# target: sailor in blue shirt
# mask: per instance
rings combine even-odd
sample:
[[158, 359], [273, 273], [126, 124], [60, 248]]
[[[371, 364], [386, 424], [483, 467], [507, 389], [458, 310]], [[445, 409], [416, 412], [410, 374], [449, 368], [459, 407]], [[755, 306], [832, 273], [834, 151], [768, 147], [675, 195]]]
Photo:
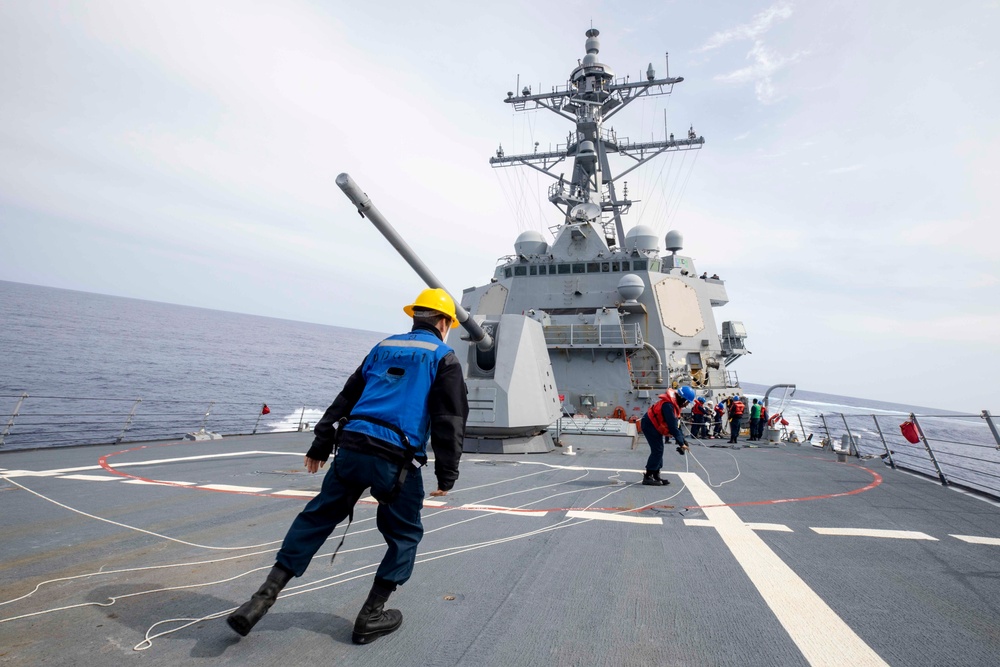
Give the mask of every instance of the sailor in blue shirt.
[[316, 436], [304, 462], [310, 474], [319, 471], [336, 448], [334, 462], [324, 479], [320, 494], [308, 503], [292, 524], [277, 555], [275, 564], [261, 588], [226, 620], [232, 629], [245, 637], [276, 600], [278, 594], [293, 576], [302, 576], [311, 560], [341, 520], [353, 516], [353, 507], [367, 488], [378, 502], [377, 526], [388, 546], [367, 599], [357, 617], [352, 638], [355, 643], [368, 643], [396, 630], [402, 622], [401, 611], [383, 608], [390, 594], [411, 575], [423, 529], [420, 517], [424, 495], [422, 476], [414, 462], [425, 464], [428, 439], [434, 451], [437, 488], [430, 496], [445, 496], [456, 483], [468, 412], [467, 392], [460, 363], [451, 348], [442, 341], [449, 329], [457, 325], [454, 302], [443, 289], [427, 289], [403, 310], [414, 319], [411, 332], [392, 336], [375, 345], [313, 430]]

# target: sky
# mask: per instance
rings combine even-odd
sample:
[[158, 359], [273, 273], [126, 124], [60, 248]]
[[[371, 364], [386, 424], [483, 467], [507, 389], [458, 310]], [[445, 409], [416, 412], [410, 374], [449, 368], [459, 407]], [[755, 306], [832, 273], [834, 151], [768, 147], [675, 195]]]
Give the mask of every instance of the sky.
[[386, 332], [408, 326], [401, 309], [424, 285], [337, 189], [335, 177], [348, 171], [452, 294], [489, 281], [498, 258], [511, 253], [518, 232], [557, 225], [560, 215], [544, 198], [545, 177], [518, 169], [492, 169], [487, 160], [501, 144], [508, 155], [562, 144], [571, 125], [548, 112], [516, 113], [502, 100], [519, 85], [545, 91], [564, 83], [584, 51], [585, 31], [593, 25], [600, 33], [600, 59], [621, 76], [640, 77], [649, 63], [662, 75], [685, 77], [670, 95], [635, 102], [610, 122], [620, 136], [652, 140], [693, 127], [706, 141], [703, 150], [661, 158], [629, 175], [629, 195], [639, 201], [624, 222], [680, 231], [696, 267], [725, 279], [731, 303], [715, 311], [716, 320], [744, 321], [752, 353], [731, 367], [745, 383], [794, 383], [801, 389], [967, 412], [1000, 411], [1000, 172], [1000, 1], [736, 1], [412, 2], [94, 1], [80, 2], [0, 0], [0, 279]]

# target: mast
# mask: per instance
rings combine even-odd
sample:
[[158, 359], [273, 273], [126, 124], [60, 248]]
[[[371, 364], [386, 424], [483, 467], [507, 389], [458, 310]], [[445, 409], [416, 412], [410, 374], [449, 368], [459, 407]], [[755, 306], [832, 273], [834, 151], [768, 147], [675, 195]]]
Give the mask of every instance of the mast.
[[[628, 78], [616, 78], [612, 69], [598, 60], [599, 47], [599, 30], [592, 28], [586, 32], [586, 54], [573, 71], [565, 85], [554, 87], [551, 93], [534, 94], [526, 85], [519, 96], [509, 91], [505, 100], [518, 112], [544, 108], [574, 123], [576, 129], [568, 135], [566, 143], [558, 145], [555, 151], [506, 156], [501, 146], [490, 160], [492, 167], [526, 165], [558, 181], [549, 188], [548, 198], [564, 215], [562, 226], [588, 221], [602, 226], [609, 247], [622, 242], [625, 235], [621, 216], [638, 200], [628, 199], [627, 188], [620, 199], [614, 183], [631, 171], [664, 152], [700, 149], [705, 140], [691, 129], [686, 139], [675, 140], [672, 134], [660, 141], [635, 142], [604, 129], [604, 123], [639, 97], [671, 94], [674, 84], [682, 82], [684, 77], [657, 78], [651, 63], [648, 67], [645, 81], [629, 82]], [[633, 159], [636, 163], [616, 176], [610, 167], [609, 154], [616, 154]], [[570, 158], [574, 161], [570, 181], [566, 182], [563, 174], [556, 175], [553, 168]]]

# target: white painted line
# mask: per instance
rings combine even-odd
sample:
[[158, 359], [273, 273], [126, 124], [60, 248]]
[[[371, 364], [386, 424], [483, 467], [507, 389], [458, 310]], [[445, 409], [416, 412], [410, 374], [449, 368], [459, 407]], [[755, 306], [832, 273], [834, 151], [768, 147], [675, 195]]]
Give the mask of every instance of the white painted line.
[[824, 535], [855, 536], [874, 537], [898, 539], [924, 540], [937, 541], [937, 539], [922, 532], [878, 529], [844, 528], [824, 528], [810, 527], [814, 532]]
[[216, 484], [210, 484], [206, 485], [199, 485], [198, 488], [209, 489], [207, 490], [230, 491], [235, 492], [258, 493], [268, 491], [271, 487], [251, 487]]
[[691, 473], [678, 473], [702, 510], [715, 527], [719, 535], [809, 664], [815, 667], [841, 667], [845, 665], [887, 665], [792, 569], [773, 552], [761, 538], [738, 517], [698, 475]]
[[358, 502], [363, 503], [377, 504], [378, 502], [374, 497], [370, 495], [362, 498], [360, 498]]
[[569, 518], [579, 518], [610, 521], [633, 523], [662, 525], [662, 519], [658, 517], [644, 517], [629, 515], [587, 511], [569, 510], [566, 515]]
[[56, 472], [45, 472], [21, 470], [9, 470], [2, 473], [2, 476], [9, 477], [46, 477], [57, 476], [60, 474]]
[[271, 495], [300, 497], [307, 497], [311, 498], [317, 496], [320, 492], [297, 490], [292, 489], [290, 490], [273, 491]]
[[969, 543], [991, 545], [996, 546], [1000, 546], [1000, 538], [981, 537], [977, 536], [951, 535], [950, 536]]
[[500, 514], [510, 514], [524, 516], [545, 516], [548, 512], [544, 510], [520, 510], [512, 508], [497, 506], [473, 504], [465, 504], [460, 506], [461, 509], [485, 511]]
[[164, 480], [156, 481], [150, 481], [138, 479], [128, 479], [121, 482], [127, 484], [147, 485], [186, 486], [193, 486], [196, 484], [192, 482], [168, 481]]
[[[256, 450], [204, 455], [142, 461], [115, 463], [110, 463], [111, 467], [118, 468], [154, 465], [211, 459], [216, 458], [229, 458], [241, 456], [260, 455], [273, 455], [302, 457], [304, 454], [292, 452], [277, 452]], [[55, 469], [44, 472], [54, 474], [58, 474], [103, 469], [99, 464], [72, 468]]]
[[80, 474], [76, 475], [65, 475], [58, 478], [61, 479], [67, 479], [87, 481], [99, 481], [103, 482], [110, 481], [119, 481], [123, 478], [119, 477], [106, 475], [87, 475]]
[[[785, 532], [795, 532], [786, 525], [769, 523], [744, 523], [744, 525], [754, 530], [763, 530]], [[712, 521], [706, 519], [684, 519], [684, 524], [690, 526], [713, 527]]]
[[423, 506], [428, 507], [436, 507], [445, 506], [447, 503], [443, 501], [433, 500], [426, 497], [423, 501]]

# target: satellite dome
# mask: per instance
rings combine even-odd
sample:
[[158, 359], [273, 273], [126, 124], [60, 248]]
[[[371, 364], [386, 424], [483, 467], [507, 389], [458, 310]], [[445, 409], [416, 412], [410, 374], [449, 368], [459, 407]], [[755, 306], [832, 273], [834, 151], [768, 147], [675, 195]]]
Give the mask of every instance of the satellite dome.
[[539, 255], [548, 253], [548, 245], [541, 233], [535, 230], [528, 230], [520, 234], [517, 238], [514, 245], [515, 253], [519, 255]]
[[651, 227], [644, 225], [637, 225], [631, 229], [626, 233], [624, 247], [626, 250], [655, 251], [659, 251], [658, 240], [655, 230]]
[[674, 253], [675, 253], [683, 249], [683, 236], [678, 230], [670, 230], [665, 237], [665, 245], [666, 249]]
[[630, 273], [623, 276], [618, 283], [617, 290], [620, 296], [627, 302], [634, 302], [644, 291], [645, 286], [641, 278], [635, 274]]

